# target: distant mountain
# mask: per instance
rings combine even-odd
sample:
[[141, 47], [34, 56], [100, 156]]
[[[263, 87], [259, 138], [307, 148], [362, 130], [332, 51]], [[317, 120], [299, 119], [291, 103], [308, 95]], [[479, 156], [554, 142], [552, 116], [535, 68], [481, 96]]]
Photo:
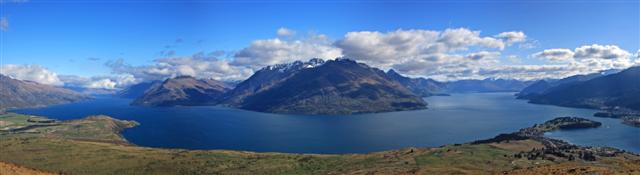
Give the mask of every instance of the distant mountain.
[[547, 80], [540, 80], [535, 82], [523, 89], [518, 93], [516, 95], [518, 99], [528, 99], [534, 96], [538, 95], [548, 89], [554, 86], [555, 85], [551, 83]]
[[[131, 104], [146, 106], [164, 106], [187, 105], [212, 105], [217, 103], [225, 92], [230, 89], [222, 82], [211, 79], [205, 79], [201, 80], [188, 76], [180, 76], [178, 77], [168, 79], [161, 83], [155, 83], [145, 91], [143, 95], [135, 99]], [[145, 86], [142, 84], [140, 89]]]
[[463, 93], [486, 92], [517, 92], [528, 86], [532, 82], [528, 81], [513, 80], [499, 79], [485, 79], [483, 80], [460, 80], [446, 83], [446, 92], [453, 93]]
[[615, 70], [611, 70], [603, 71], [601, 72], [583, 75], [576, 75], [565, 78], [558, 80], [540, 80], [523, 89], [516, 96], [520, 99], [529, 99], [535, 96], [543, 93], [547, 90], [554, 87], [559, 86], [568, 86], [577, 83], [590, 80], [596, 78], [607, 75], [619, 72], [619, 70]]
[[426, 103], [397, 81], [393, 80], [382, 71], [348, 59], [338, 59], [325, 62], [319, 59], [313, 59], [308, 62], [296, 62], [289, 64], [271, 66], [264, 68], [245, 81], [239, 84], [234, 90], [229, 93], [228, 99], [224, 102], [229, 105], [244, 109], [263, 112], [305, 114], [342, 114], [365, 113], [420, 109], [425, 108]]
[[18, 80], [0, 74], [0, 110], [12, 108], [18, 108], [35, 107], [72, 102], [90, 98], [88, 96], [63, 88], [40, 84], [35, 82]]
[[130, 86], [123, 89], [115, 94], [116, 96], [124, 98], [130, 98], [134, 99], [142, 96], [149, 89], [155, 84], [163, 83], [160, 81], [149, 81], [147, 82], [143, 82], [136, 84]]
[[575, 107], [596, 108], [600, 109], [607, 108], [624, 108], [640, 110], [640, 67], [633, 67], [617, 73], [599, 77], [584, 81], [567, 84], [550, 88], [546, 90], [541, 94], [530, 97], [530, 103], [551, 104], [563, 106]]
[[419, 96], [425, 97], [435, 95], [442, 95], [446, 88], [446, 84], [436, 81], [432, 79], [418, 78], [412, 78], [406, 77], [398, 73], [395, 70], [391, 69], [385, 73], [391, 78], [399, 82], [406, 87], [415, 94]]

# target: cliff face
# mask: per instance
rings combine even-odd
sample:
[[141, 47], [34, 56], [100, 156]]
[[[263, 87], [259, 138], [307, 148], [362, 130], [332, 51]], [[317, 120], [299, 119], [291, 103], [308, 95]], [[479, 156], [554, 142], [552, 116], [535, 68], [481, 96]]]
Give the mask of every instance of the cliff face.
[[34, 107], [58, 104], [73, 102], [89, 98], [89, 97], [67, 89], [37, 83], [28, 81], [23, 81], [11, 78], [0, 74], [0, 109]]

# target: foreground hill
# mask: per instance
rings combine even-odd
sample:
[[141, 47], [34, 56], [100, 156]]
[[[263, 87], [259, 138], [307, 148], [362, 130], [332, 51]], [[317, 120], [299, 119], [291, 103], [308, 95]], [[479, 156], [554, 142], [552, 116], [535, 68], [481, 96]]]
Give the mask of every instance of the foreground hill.
[[578, 82], [566, 85], [553, 87], [538, 95], [529, 98], [531, 103], [549, 104], [572, 107], [578, 107], [602, 109], [625, 108], [635, 110], [640, 110], [640, 67], [633, 67], [617, 73], [592, 79], [586, 81]]
[[79, 101], [89, 97], [67, 89], [41, 84], [35, 82], [18, 80], [0, 74], [0, 111], [9, 108], [16, 108], [35, 107]]
[[[103, 116], [67, 121], [56, 121], [46, 125], [30, 122], [31, 117], [18, 114], [0, 115], [1, 127], [12, 127], [16, 125], [27, 129], [8, 131], [0, 130], [0, 163], [0, 167], [5, 164], [39, 172], [45, 171], [57, 174], [95, 175], [108, 174], [524, 174], [638, 174], [640, 170], [640, 156], [611, 148], [575, 146], [559, 140], [544, 138], [543, 132], [566, 128], [576, 129], [598, 127], [600, 123], [578, 118], [559, 118], [509, 134], [503, 134], [495, 138], [474, 143], [447, 145], [436, 148], [409, 148], [364, 154], [321, 155], [315, 154], [260, 153], [240, 151], [163, 149], [139, 147], [128, 144], [119, 134], [124, 128], [136, 126], [135, 122], [118, 120]], [[28, 127], [32, 125], [41, 125], [37, 127]]]
[[162, 82], [159, 82], [152, 85], [145, 91], [143, 95], [135, 99], [131, 104], [146, 106], [165, 106], [188, 105], [209, 105], [216, 104], [219, 99], [225, 92], [229, 90], [227, 86], [223, 83], [212, 79], [201, 80], [188, 76], [178, 76], [180, 77], [170, 78]]
[[[247, 84], [257, 84], [258, 88], [239, 100], [231, 101], [230, 105], [249, 110], [265, 112], [280, 113], [311, 114], [342, 114], [365, 113], [420, 109], [425, 108], [426, 104], [423, 100], [398, 82], [390, 78], [381, 70], [347, 59], [338, 59], [314, 66], [307, 66], [295, 71], [281, 70], [296, 66], [297, 64], [270, 71], [284, 72], [284, 74], [269, 75], [279, 78], [258, 79], [253, 77], [238, 85], [236, 89], [242, 88]], [[262, 76], [260, 71], [257, 75]]]
[[394, 69], [389, 69], [386, 74], [391, 78], [399, 82], [404, 86], [410, 90], [415, 94], [419, 96], [426, 97], [436, 95], [443, 95], [447, 84], [436, 81], [432, 79], [418, 78], [412, 78], [406, 77], [398, 73]]

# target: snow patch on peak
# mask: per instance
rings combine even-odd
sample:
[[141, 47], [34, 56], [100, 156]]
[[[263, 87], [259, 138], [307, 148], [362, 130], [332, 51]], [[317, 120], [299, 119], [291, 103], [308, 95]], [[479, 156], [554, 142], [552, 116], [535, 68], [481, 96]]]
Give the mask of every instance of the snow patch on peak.
[[326, 62], [323, 60], [318, 58], [314, 58], [306, 62], [299, 61], [295, 61], [290, 63], [282, 64], [278, 64], [265, 67], [264, 69], [272, 71], [286, 72], [292, 70], [298, 70], [308, 68], [313, 68], [324, 64]]

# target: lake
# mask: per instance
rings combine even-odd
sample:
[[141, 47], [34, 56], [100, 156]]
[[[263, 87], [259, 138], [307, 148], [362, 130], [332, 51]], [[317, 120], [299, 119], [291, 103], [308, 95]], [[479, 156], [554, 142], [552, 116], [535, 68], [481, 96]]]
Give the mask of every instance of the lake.
[[89, 115], [104, 114], [120, 119], [139, 121], [142, 125], [123, 131], [123, 137], [137, 145], [151, 147], [195, 149], [219, 149], [267, 152], [308, 153], [362, 153], [410, 147], [435, 147], [447, 144], [470, 142], [474, 140], [490, 138], [500, 133], [513, 132], [557, 117], [568, 116], [578, 116], [602, 122], [603, 126], [599, 128], [550, 132], [546, 136], [562, 139], [574, 144], [596, 146], [609, 146], [640, 153], [640, 129], [622, 124], [621, 120], [592, 117], [594, 110], [530, 104], [523, 100], [516, 100], [512, 93], [471, 93], [448, 96], [437, 96], [425, 98], [429, 109], [423, 110], [339, 116], [313, 116], [270, 114], [213, 106], [187, 107], [148, 107], [130, 106], [131, 99], [108, 97], [98, 97], [92, 100], [69, 104], [51, 106], [43, 108], [13, 110], [19, 113], [45, 116], [61, 120], [76, 119]]

